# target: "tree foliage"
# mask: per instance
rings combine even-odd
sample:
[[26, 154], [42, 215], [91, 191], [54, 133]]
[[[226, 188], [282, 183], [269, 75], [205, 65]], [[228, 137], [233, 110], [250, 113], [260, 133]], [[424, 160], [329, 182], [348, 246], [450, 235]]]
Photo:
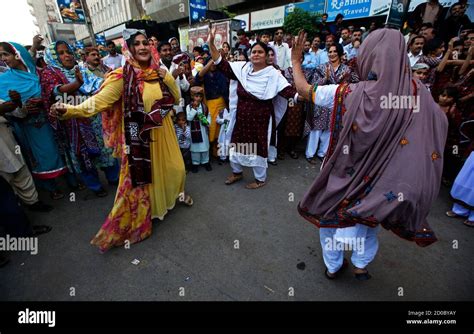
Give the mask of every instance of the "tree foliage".
[[286, 32], [290, 33], [295, 36], [296, 36], [301, 29], [304, 29], [307, 34], [312, 37], [318, 33], [317, 25], [320, 18], [318, 14], [306, 11], [300, 8], [294, 8], [293, 12], [287, 15], [283, 27]]

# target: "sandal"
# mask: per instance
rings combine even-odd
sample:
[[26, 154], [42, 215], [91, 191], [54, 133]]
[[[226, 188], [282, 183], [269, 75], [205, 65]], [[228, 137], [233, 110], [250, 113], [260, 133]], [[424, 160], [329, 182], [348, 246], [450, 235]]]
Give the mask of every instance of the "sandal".
[[226, 185], [230, 185], [243, 179], [243, 175], [241, 174], [233, 174], [226, 179], [225, 183]]
[[468, 227], [474, 227], [474, 221], [466, 220], [463, 224]]
[[315, 158], [306, 158], [306, 159], [308, 162], [309, 163], [313, 165], [317, 164], [315, 163], [317, 162], [313, 159]]
[[464, 217], [457, 214], [451, 210], [446, 212], [446, 216], [450, 217], [451, 218], [464, 218]]
[[33, 234], [34, 238], [36, 236], [50, 232], [52, 229], [52, 227], [51, 226], [43, 225], [36, 225], [32, 227], [33, 231]]
[[246, 189], [257, 189], [263, 187], [266, 183], [261, 181], [255, 180], [255, 182], [250, 183], [245, 186]]
[[192, 197], [190, 195], [186, 195], [184, 200], [183, 202], [186, 206], [190, 206], [189, 207], [193, 205], [194, 202], [193, 201]]
[[55, 190], [55, 191], [50, 192], [50, 195], [51, 199], [56, 200], [58, 200], [64, 198], [64, 196], [65, 196], [63, 192], [59, 190]]
[[336, 279], [348, 266], [348, 262], [344, 257], [343, 262], [343, 263], [341, 267], [337, 272], [330, 274], [327, 268], [326, 268], [325, 272], [325, 276], [327, 279], [332, 280]]
[[[356, 279], [360, 281], [365, 281], [371, 279], [371, 275], [369, 273], [365, 268], [364, 270], [366, 271], [362, 273], [354, 273]], [[361, 269], [359, 268], [358, 268], [356, 269]]]
[[290, 151], [289, 153], [290, 157], [294, 159], [298, 159], [299, 155], [294, 151]]

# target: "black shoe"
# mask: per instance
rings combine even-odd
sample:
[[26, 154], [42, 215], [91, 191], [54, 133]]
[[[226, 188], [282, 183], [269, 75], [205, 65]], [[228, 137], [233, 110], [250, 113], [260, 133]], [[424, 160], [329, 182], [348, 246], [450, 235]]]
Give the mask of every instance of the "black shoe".
[[97, 191], [94, 191], [95, 195], [98, 197], [104, 197], [108, 195], [107, 191], [102, 187]]
[[193, 173], [197, 173], [199, 169], [199, 166], [197, 165], [192, 165], [191, 168], [191, 172]]
[[32, 205], [30, 205], [28, 206], [29, 210], [39, 212], [49, 212], [54, 209], [53, 208], [52, 206], [46, 204], [41, 201], [38, 201]]
[[206, 163], [205, 165], [204, 163], [204, 166], [207, 172], [208, 171], [212, 171], [212, 167], [210, 163]]
[[278, 165], [277, 164], [277, 161], [268, 161], [268, 163], [274, 166]]
[[6, 266], [9, 262], [10, 261], [9, 258], [1, 254], [0, 255], [0, 268]]
[[111, 186], [117, 186], [119, 184], [119, 180], [115, 180], [117, 181], [108, 181], [108, 184]]
[[52, 227], [51, 226], [43, 225], [35, 225], [32, 227], [33, 231], [33, 236], [35, 237], [42, 234], [49, 233], [52, 229]]

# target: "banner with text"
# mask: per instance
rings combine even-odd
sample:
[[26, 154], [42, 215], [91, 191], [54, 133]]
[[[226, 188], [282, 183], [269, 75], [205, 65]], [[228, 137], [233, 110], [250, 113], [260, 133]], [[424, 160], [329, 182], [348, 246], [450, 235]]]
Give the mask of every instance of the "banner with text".
[[359, 18], [368, 17], [370, 12], [371, 4], [371, 0], [328, 0], [327, 5], [328, 21], [330, 22], [335, 21], [335, 17], [340, 13], [344, 15], [344, 20], [354, 19]]
[[283, 26], [285, 14], [285, 6], [276, 7], [268, 9], [254, 12], [252, 12], [250, 16], [251, 26], [252, 31], [279, 27]]
[[302, 2], [296, 3], [291, 3], [285, 6], [285, 17], [289, 14], [293, 12], [295, 8], [299, 8], [308, 12], [319, 14], [323, 14], [325, 7], [325, 0], [311, 0], [309, 1]]
[[207, 4], [206, 0], [189, 0], [189, 17], [190, 25], [192, 25], [200, 22], [204, 20], [206, 16]]

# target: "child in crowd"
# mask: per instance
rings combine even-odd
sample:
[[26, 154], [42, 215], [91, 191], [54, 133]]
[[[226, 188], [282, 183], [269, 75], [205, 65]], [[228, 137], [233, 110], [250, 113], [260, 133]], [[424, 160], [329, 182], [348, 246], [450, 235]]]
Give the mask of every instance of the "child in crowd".
[[176, 124], [174, 125], [176, 134], [185, 165], [187, 171], [191, 164], [191, 154], [190, 150], [191, 142], [191, 131], [190, 127], [187, 123], [186, 118], [186, 114], [183, 112], [179, 112], [176, 117]]
[[228, 154], [229, 140], [226, 140], [226, 134], [230, 120], [230, 112], [226, 109], [222, 109], [224, 110], [219, 111], [216, 121], [217, 124], [221, 125], [218, 138], [218, 153], [220, 161], [219, 162], [220, 165], [227, 160]]
[[460, 137], [459, 128], [462, 122], [462, 115], [456, 107], [456, 103], [458, 98], [458, 92], [456, 88], [448, 86], [444, 88], [439, 97], [438, 104], [445, 113], [448, 119], [448, 134], [444, 154], [444, 159], [443, 176], [442, 181], [446, 186], [450, 186], [456, 177], [462, 167], [462, 162], [460, 148]]
[[430, 66], [424, 63], [416, 63], [411, 67], [412, 71], [413, 78], [419, 79], [428, 89], [427, 80], [429, 74]]
[[195, 58], [195, 62], [194, 67], [192, 71], [192, 74], [194, 78], [202, 69], [203, 69], [205, 61], [204, 57], [200, 56], [199, 56]]
[[211, 121], [211, 117], [205, 104], [203, 103], [204, 89], [198, 86], [191, 87], [191, 104], [187, 105], [186, 109], [187, 119], [191, 125], [191, 148], [192, 166], [191, 170], [194, 174], [198, 172], [199, 165], [204, 165], [207, 172], [212, 170], [209, 160], [209, 149], [210, 147], [208, 133], [208, 128]]

